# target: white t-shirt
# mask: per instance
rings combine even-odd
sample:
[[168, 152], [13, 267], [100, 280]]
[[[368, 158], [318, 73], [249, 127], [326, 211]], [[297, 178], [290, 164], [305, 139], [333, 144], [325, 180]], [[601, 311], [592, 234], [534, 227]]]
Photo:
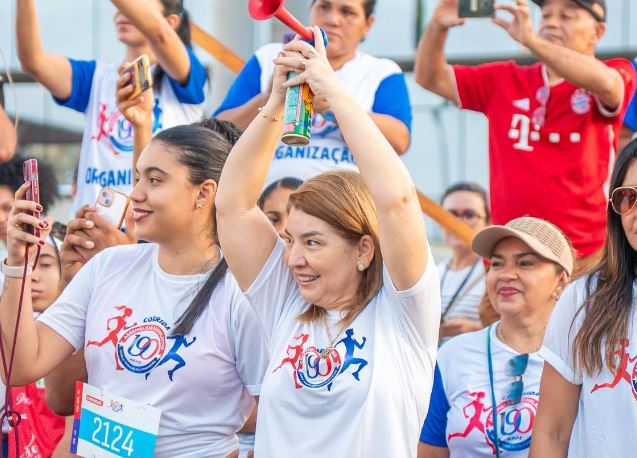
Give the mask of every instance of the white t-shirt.
[[155, 457], [223, 457], [239, 447], [236, 433], [251, 412], [253, 404], [246, 397], [257, 395], [269, 357], [262, 328], [230, 273], [226, 275], [214, 290], [209, 305], [188, 335], [174, 338], [171, 329], [207, 278], [208, 274], [183, 276], [170, 275], [161, 269], [158, 262], [158, 244], [137, 244], [110, 248], [100, 253], [83, 267], [57, 300], [39, 319], [67, 340], [77, 350], [84, 348], [89, 383], [121, 396], [156, 407], [162, 411]]
[[[485, 290], [485, 271], [480, 260], [478, 263], [456, 271], [449, 269], [447, 262], [438, 264], [438, 268], [441, 284], [441, 306], [443, 321], [449, 321], [458, 318], [467, 318], [478, 323], [480, 322], [479, 311], [479, 305]], [[453, 298], [455, 294], [456, 298], [449, 309], [450, 302]], [[440, 342], [446, 342], [450, 338], [442, 338]]]
[[523, 393], [520, 403], [513, 405], [510, 400], [503, 400], [507, 387], [514, 379], [504, 374], [507, 361], [520, 354], [497, 339], [496, 332], [497, 322], [492, 327], [460, 335], [449, 340], [438, 352], [437, 371], [428, 412], [421, 435], [421, 441], [439, 447], [449, 447], [450, 457], [477, 457], [492, 458], [495, 454], [495, 441], [491, 389], [488, 367], [487, 350], [487, 332], [491, 332], [491, 346], [494, 377], [494, 390], [497, 402], [498, 435], [501, 457], [527, 457], [529, 450], [532, 430], [537, 410], [540, 381], [544, 362], [538, 353], [530, 354], [526, 370], [523, 375]]
[[[635, 306], [637, 298], [633, 298], [633, 314], [630, 321], [627, 339], [629, 344], [627, 352], [618, 351], [622, 356], [617, 375], [612, 374], [605, 365], [598, 375], [589, 375], [575, 367], [572, 353], [573, 343], [584, 319], [584, 313], [576, 314], [586, 298], [586, 276], [572, 283], [562, 295], [553, 312], [540, 353], [544, 358], [564, 379], [573, 384], [581, 386], [578, 410], [571, 436], [568, 456], [574, 458], [622, 457], [631, 456], [637, 449], [637, 334], [634, 325], [637, 315]], [[601, 348], [601, 354], [605, 355], [605, 348]], [[633, 293], [637, 290], [634, 282]]]
[[[404, 77], [398, 65], [391, 60], [376, 58], [358, 50], [355, 57], [335, 72], [337, 77], [365, 111], [389, 115], [401, 121], [410, 129], [412, 116], [408, 93]], [[284, 177], [292, 177], [306, 180], [323, 172], [336, 169], [357, 170], [353, 156], [346, 144], [332, 113], [328, 111], [322, 114], [317, 113], [312, 120], [310, 144], [303, 146], [289, 146], [281, 142], [277, 146], [274, 158], [265, 186]], [[268, 91], [271, 85], [274, 64], [273, 60], [282, 50], [282, 43], [273, 43], [264, 46], [258, 50], [246, 64], [233, 84], [221, 106], [216, 110], [215, 114], [244, 104], [257, 95]]]
[[336, 350], [321, 360], [320, 352], [330, 344], [323, 322], [303, 323], [296, 318], [308, 308], [284, 260], [284, 242], [279, 240], [270, 257], [245, 295], [263, 321], [271, 343], [272, 359], [265, 376], [259, 406], [255, 448], [255, 455], [260, 458], [313, 457], [356, 458], [416, 457], [418, 434], [426, 412], [433, 374], [437, 344], [440, 307], [438, 277], [433, 260], [430, 255], [427, 269], [420, 280], [409, 290], [397, 292], [386, 270], [383, 276], [383, 285], [379, 292], [348, 328], [338, 335], [340, 312], [330, 312], [328, 318]]
[[[116, 82], [119, 77], [117, 71], [119, 64], [94, 61], [80, 61], [69, 59], [73, 74], [72, 93], [68, 100], [56, 100], [57, 103], [83, 113], [86, 121], [80, 153], [77, 186], [77, 196], [74, 201], [72, 211], [74, 216], [77, 209], [83, 205], [95, 203], [99, 190], [106, 186], [127, 194], [131, 193], [133, 186], [132, 155], [133, 151], [133, 129], [117, 108], [115, 93]], [[188, 82], [183, 86], [166, 75], [162, 78], [159, 92], [155, 86], [155, 97], [153, 133], [172, 127], [202, 120], [207, 72], [189, 48], [186, 48], [190, 58], [191, 70]]]

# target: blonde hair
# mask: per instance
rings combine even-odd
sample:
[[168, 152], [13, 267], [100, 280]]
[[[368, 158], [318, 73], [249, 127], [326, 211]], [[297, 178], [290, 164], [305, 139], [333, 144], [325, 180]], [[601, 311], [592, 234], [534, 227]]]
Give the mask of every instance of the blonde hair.
[[[359, 173], [346, 171], [334, 171], [321, 174], [308, 180], [290, 195], [288, 210], [294, 208], [324, 221], [343, 237], [355, 244], [364, 236], [368, 234], [374, 241], [374, 256], [369, 266], [363, 273], [356, 298], [349, 304], [344, 304], [349, 310], [342, 320], [344, 322], [351, 320], [360, 313], [378, 292], [382, 284], [382, 258], [379, 241], [376, 208], [371, 196]], [[325, 309], [313, 304], [299, 316], [299, 320], [309, 322], [324, 318]]]

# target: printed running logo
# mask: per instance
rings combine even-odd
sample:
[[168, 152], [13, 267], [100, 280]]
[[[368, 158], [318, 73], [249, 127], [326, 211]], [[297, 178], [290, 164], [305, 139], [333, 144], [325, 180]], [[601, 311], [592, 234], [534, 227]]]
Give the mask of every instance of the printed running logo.
[[355, 339], [353, 329], [349, 328], [345, 333], [345, 337], [337, 342], [332, 349], [325, 351], [315, 346], [305, 346], [309, 339], [309, 334], [303, 333], [293, 338], [293, 343], [289, 345], [286, 350], [287, 357], [272, 371], [274, 373], [286, 365], [292, 366], [295, 389], [308, 388], [320, 388], [326, 386], [330, 391], [335, 378], [344, 372], [352, 366], [356, 366], [356, 370], [351, 375], [360, 382], [360, 374], [363, 368], [368, 364], [367, 360], [354, 356], [357, 349], [362, 350], [366, 343], [366, 337], [362, 337], [360, 342]]
[[[155, 316], [145, 318], [140, 325], [136, 322], [131, 325], [126, 325], [134, 310], [124, 305], [113, 307], [121, 313], [108, 319], [106, 325], [108, 333], [101, 341], [89, 340], [86, 346], [102, 347], [110, 343], [114, 348], [115, 367], [117, 371], [127, 370], [131, 372], [145, 375], [145, 379], [149, 378], [152, 370], [169, 362], [176, 363], [167, 372], [168, 380], [173, 381], [175, 372], [186, 366], [186, 362], [179, 353], [180, 349], [189, 347], [196, 342], [197, 338], [193, 337], [189, 342], [185, 336], [177, 336], [165, 335], [171, 329], [164, 320]], [[173, 341], [170, 347], [166, 352], [168, 340]]]
[[[91, 140], [96, 142], [105, 141], [108, 145], [113, 155], [118, 156], [121, 154], [129, 154], [133, 152], [133, 130], [130, 124], [119, 110], [108, 111], [108, 107], [105, 103], [100, 103], [99, 113], [97, 123], [97, 133], [91, 137]], [[155, 98], [153, 113], [153, 133], [162, 129], [162, 110], [159, 104], [159, 98]]]
[[[513, 404], [510, 400], [504, 401], [497, 406], [496, 411], [498, 425], [498, 438], [501, 452], [506, 451], [514, 452], [529, 449], [531, 441], [531, 434], [537, 411], [539, 392], [525, 392], [519, 403]], [[454, 439], [461, 439], [466, 438], [474, 432], [481, 434], [485, 443], [491, 450], [494, 456], [496, 455], [495, 442], [495, 431], [493, 421], [492, 407], [484, 405], [485, 392], [471, 392], [467, 394], [472, 398], [463, 408], [463, 414], [467, 421], [467, 425], [464, 431], [448, 434], [447, 443]]]
[[[633, 396], [637, 401], [637, 355], [631, 357], [630, 353], [626, 350], [630, 347], [630, 340], [625, 338], [618, 344], [614, 354], [619, 362], [616, 372], [612, 381], [605, 383], [595, 384], [591, 391], [593, 393], [601, 389], [614, 389], [618, 386], [620, 382], [625, 381], [631, 386], [631, 391]], [[633, 365], [630, 374], [629, 372], [629, 365]]]

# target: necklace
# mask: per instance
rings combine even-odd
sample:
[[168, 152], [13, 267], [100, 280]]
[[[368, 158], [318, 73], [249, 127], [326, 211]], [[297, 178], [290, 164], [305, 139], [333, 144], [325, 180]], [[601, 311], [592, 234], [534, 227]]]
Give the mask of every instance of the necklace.
[[321, 355], [321, 359], [326, 359], [335, 350], [335, 343], [348, 326], [353, 322], [360, 312], [358, 312], [348, 319], [340, 329], [336, 336], [332, 338], [329, 324], [327, 320], [327, 310], [323, 315], [323, 323], [325, 328], [326, 334], [328, 338], [329, 344], [326, 348], [322, 350]]
[[[506, 337], [503, 332], [503, 327], [501, 321], [496, 328], [496, 333], [503, 343], [508, 346], [509, 345]], [[528, 353], [535, 353], [539, 351], [542, 345], [542, 343], [541, 343], [530, 352]], [[544, 326], [543, 330], [546, 330], [546, 326]]]

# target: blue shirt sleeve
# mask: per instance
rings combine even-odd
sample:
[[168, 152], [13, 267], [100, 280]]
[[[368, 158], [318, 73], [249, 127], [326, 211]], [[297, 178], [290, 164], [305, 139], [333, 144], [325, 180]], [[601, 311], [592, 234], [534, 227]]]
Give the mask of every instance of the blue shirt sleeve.
[[389, 115], [403, 122], [411, 133], [412, 113], [406, 82], [402, 73], [397, 73], [389, 76], [381, 82], [375, 94], [375, 99], [372, 108], [372, 112], [376, 113]]
[[178, 101], [183, 104], [200, 104], [204, 102], [205, 98], [205, 86], [207, 78], [207, 73], [205, 68], [195, 55], [190, 47], [186, 47], [187, 52], [190, 60], [190, 71], [187, 83], [184, 85], [166, 75]]
[[437, 363], [435, 368], [433, 385], [429, 408], [420, 436], [420, 441], [434, 446], [443, 447], [447, 447], [446, 433], [447, 425], [447, 414], [450, 408], [444, 389], [441, 374]]
[[[627, 109], [624, 120], [624, 124], [634, 132], [637, 132], [637, 92], [634, 96]], [[637, 58], [633, 61], [633, 65], [637, 73]]]
[[248, 61], [235, 80], [220, 107], [214, 111], [213, 116], [216, 116], [223, 111], [241, 106], [256, 96], [261, 93], [261, 66], [255, 54]]
[[84, 61], [68, 59], [72, 69], [72, 88], [70, 97], [65, 100], [53, 97], [55, 102], [59, 105], [84, 113], [88, 105], [92, 88], [93, 77], [96, 69], [96, 60]]

